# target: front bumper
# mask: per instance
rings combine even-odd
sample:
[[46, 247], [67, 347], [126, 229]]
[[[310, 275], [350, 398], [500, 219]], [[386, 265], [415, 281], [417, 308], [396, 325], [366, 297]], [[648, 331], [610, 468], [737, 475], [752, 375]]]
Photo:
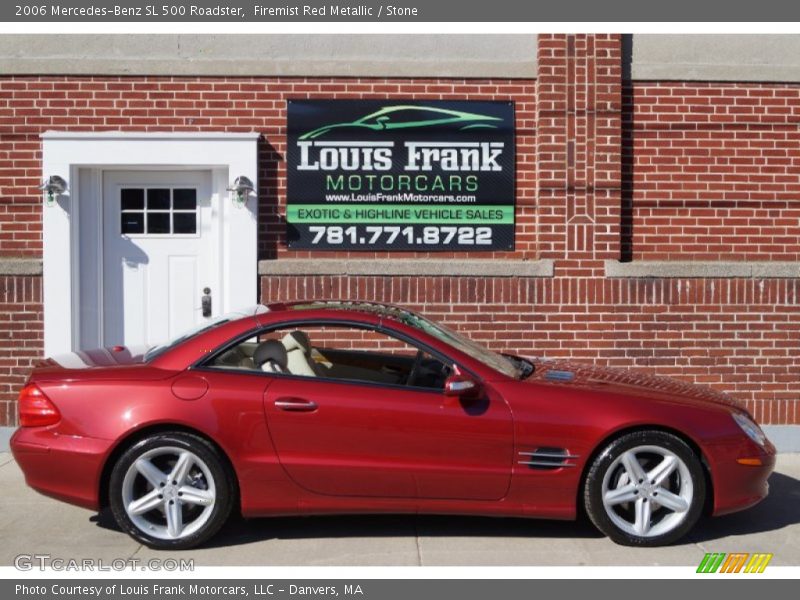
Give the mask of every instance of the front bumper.
[[51, 428], [19, 428], [11, 438], [10, 445], [13, 456], [25, 475], [26, 483], [38, 492], [75, 505], [94, 510], [99, 510], [99, 484], [103, 465], [112, 445], [111, 441], [85, 437], [60, 435]]
[[[717, 516], [731, 513], [746, 509], [758, 503], [768, 495], [768, 479], [774, 469], [776, 462], [776, 448], [768, 441], [765, 449], [759, 446], [744, 435], [728, 441], [707, 446], [707, 458], [710, 468], [713, 486], [713, 515]], [[759, 458], [760, 465], [740, 464], [736, 459], [752, 459]]]

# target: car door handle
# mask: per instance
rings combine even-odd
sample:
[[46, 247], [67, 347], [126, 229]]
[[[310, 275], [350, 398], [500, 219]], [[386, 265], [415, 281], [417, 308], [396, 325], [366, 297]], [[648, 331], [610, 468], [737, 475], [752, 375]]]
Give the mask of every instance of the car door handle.
[[317, 410], [318, 407], [316, 403], [312, 401], [300, 398], [286, 397], [288, 398], [280, 398], [274, 401], [274, 406], [280, 410], [300, 412], [311, 412]]

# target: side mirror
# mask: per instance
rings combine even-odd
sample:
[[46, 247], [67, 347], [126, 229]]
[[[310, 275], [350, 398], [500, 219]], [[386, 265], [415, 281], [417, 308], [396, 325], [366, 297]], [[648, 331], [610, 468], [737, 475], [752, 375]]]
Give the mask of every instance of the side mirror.
[[444, 386], [444, 396], [458, 397], [465, 399], [474, 399], [480, 396], [481, 390], [481, 386], [477, 381], [457, 372], [455, 372], [446, 379]]
[[386, 123], [390, 120], [389, 116], [384, 115], [377, 118], [376, 121], [381, 127], [381, 128], [385, 129], [386, 127]]

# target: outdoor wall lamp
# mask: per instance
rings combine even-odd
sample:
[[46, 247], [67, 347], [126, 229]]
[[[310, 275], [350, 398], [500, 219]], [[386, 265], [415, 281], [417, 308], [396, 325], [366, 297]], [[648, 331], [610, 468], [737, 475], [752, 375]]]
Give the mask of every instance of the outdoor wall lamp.
[[247, 177], [242, 175], [236, 178], [227, 190], [235, 193], [234, 201], [239, 207], [243, 207], [246, 204], [250, 194], [255, 191], [253, 182]]
[[46, 202], [47, 206], [53, 206], [55, 203], [55, 197], [64, 193], [67, 189], [67, 182], [61, 177], [57, 175], [53, 175], [46, 178], [38, 188], [47, 193], [47, 200]]

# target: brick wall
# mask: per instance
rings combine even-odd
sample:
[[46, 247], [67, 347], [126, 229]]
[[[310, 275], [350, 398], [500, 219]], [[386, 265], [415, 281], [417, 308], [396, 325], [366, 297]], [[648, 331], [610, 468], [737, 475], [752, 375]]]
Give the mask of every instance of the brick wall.
[[538, 41], [537, 164], [540, 250], [542, 257], [562, 259], [562, 265], [575, 275], [602, 275], [602, 259], [619, 257], [619, 245], [622, 135], [621, 104], [622, 62], [621, 35], [540, 35]]
[[2, 89], [4, 84], [0, 82], [0, 256], [19, 256], [40, 257], [42, 252], [41, 227], [41, 195], [36, 188], [41, 182], [41, 145], [37, 137], [15, 133], [8, 123], [13, 109], [9, 108], [10, 101], [4, 97], [16, 92]]
[[[493, 347], [554, 358], [570, 358], [675, 377], [712, 386], [745, 402], [766, 423], [800, 423], [798, 372], [800, 365], [800, 279], [607, 279], [603, 260], [800, 260], [799, 150], [797, 124], [799, 85], [623, 82], [620, 35], [540, 35], [538, 80], [77, 77], [0, 77], [0, 258], [41, 256], [40, 133], [47, 129], [99, 130], [256, 131], [264, 134], [259, 146], [260, 258], [340, 256], [334, 253], [290, 252], [284, 242], [286, 99], [291, 98], [425, 98], [514, 100], [517, 119], [517, 247], [514, 253], [474, 253], [469, 258], [554, 259], [554, 278], [446, 277], [262, 277], [261, 297], [264, 302], [321, 297], [389, 301], [419, 309]], [[12, 422], [11, 403], [29, 366], [42, 347], [40, 278], [0, 277], [0, 424]], [[355, 253], [358, 258], [399, 257], [403, 254]], [[457, 255], [433, 254], [444, 261]]]
[[799, 261], [800, 255], [800, 85], [721, 83], [638, 82], [626, 86], [624, 103], [625, 135], [625, 184], [623, 254], [631, 259]]
[[43, 317], [41, 277], [0, 276], [0, 425], [14, 423], [16, 418], [15, 409], [16, 397], [34, 361], [40, 358], [43, 346]]

